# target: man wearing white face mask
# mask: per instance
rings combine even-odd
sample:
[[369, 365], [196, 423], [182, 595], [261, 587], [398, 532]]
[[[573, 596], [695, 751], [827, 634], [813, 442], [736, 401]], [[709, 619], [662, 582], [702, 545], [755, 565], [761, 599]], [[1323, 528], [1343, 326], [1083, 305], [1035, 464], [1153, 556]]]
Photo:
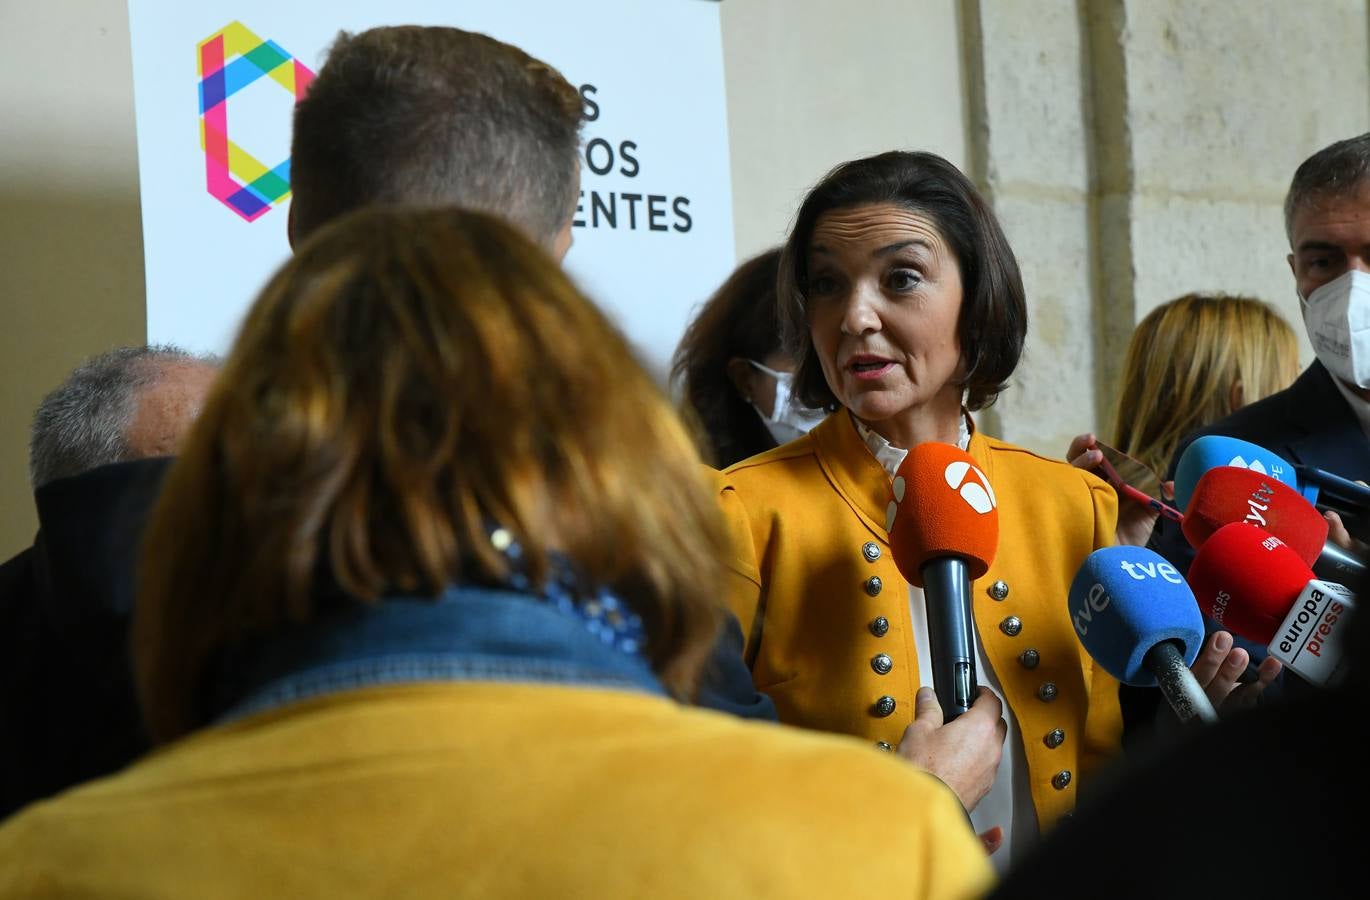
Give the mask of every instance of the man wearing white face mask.
[[[1289, 261], [1306, 328], [1317, 358], [1290, 387], [1242, 409], [1188, 437], [1176, 450], [1175, 461], [1196, 437], [1214, 433], [1253, 442], [1294, 463], [1319, 468], [1352, 480], [1370, 481], [1370, 133], [1328, 145], [1301, 164], [1295, 174], [1284, 204], [1285, 227], [1290, 244]], [[1150, 544], [1184, 571], [1194, 554], [1174, 522], [1158, 523]], [[1294, 695], [1312, 689], [1291, 674], [1283, 675], [1285, 695]], [[1346, 526], [1364, 537], [1370, 516], [1347, 517]], [[1264, 647], [1236, 639], [1251, 654], [1253, 667], [1266, 655]], [[1280, 693], [1278, 681], [1264, 694], [1268, 698]]]
[[[1315, 288], [1306, 297], [1300, 293], [1301, 308], [1312, 345], [1319, 360], [1333, 377], [1336, 385], [1361, 420], [1364, 429], [1370, 432], [1365, 414], [1370, 396], [1370, 273], [1360, 269], [1349, 269], [1338, 277]], [[1297, 276], [1299, 267], [1298, 254], [1291, 254], [1290, 259]], [[1312, 255], [1327, 256], [1327, 250], [1318, 247]]]

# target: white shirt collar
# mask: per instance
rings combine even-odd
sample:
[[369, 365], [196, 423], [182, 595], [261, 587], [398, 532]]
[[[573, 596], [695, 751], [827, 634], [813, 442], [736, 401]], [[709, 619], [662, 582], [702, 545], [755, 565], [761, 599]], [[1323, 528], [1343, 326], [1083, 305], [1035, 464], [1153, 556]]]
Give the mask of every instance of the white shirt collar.
[[[892, 479], [909, 452], [907, 448], [900, 448], [895, 446], [852, 414], [852, 419], [864, 444]], [[961, 412], [957, 445], [963, 451], [968, 449], [970, 437], [968, 412], [963, 408]]]

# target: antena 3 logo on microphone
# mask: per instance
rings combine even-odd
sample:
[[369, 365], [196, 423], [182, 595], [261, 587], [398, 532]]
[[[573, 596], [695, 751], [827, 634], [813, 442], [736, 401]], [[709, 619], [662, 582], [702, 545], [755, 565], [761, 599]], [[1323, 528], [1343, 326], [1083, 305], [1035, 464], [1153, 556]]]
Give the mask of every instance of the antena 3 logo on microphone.
[[944, 473], [945, 482], [976, 512], [983, 515], [992, 512], [997, 506], [995, 495], [985, 475], [979, 468], [964, 461], [954, 461], [947, 466]]
[[998, 513], [995, 495], [988, 478], [974, 458], [954, 445], [929, 441], [912, 448], [898, 470], [892, 484], [892, 498], [887, 509], [886, 528], [896, 564], [909, 582], [922, 587], [921, 567], [933, 559], [958, 557], [967, 563], [972, 579], [982, 577], [988, 570], [998, 543]]
[[[946, 484], [976, 513], [986, 515], [997, 509], [997, 499], [987, 478], [977, 466], [963, 460], [956, 460], [947, 465], [943, 474]], [[893, 500], [887, 505], [886, 531], [893, 531], [899, 505], [903, 503], [907, 490], [907, 483], [903, 475], [896, 475], [892, 484]]]

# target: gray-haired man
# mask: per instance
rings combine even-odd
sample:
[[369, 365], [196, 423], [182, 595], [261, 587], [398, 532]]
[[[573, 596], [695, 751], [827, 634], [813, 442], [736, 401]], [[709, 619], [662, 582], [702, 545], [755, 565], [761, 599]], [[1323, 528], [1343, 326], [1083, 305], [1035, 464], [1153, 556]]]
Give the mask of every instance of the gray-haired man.
[[85, 362], [43, 400], [34, 417], [30, 443], [30, 475], [41, 525], [33, 546], [0, 566], [0, 735], [0, 816], [73, 784], [118, 769], [146, 749], [126, 656], [126, 630], [132, 599], [136, 544], [144, 516], [155, 498], [167, 461], [196, 417], [218, 365], [169, 346], [118, 348]]
[[217, 371], [216, 361], [191, 355], [175, 347], [154, 345], [118, 348], [87, 360], [42, 400], [34, 416], [30, 441], [30, 480], [35, 490], [56, 479], [78, 475], [100, 465], [171, 454], [192, 422]]

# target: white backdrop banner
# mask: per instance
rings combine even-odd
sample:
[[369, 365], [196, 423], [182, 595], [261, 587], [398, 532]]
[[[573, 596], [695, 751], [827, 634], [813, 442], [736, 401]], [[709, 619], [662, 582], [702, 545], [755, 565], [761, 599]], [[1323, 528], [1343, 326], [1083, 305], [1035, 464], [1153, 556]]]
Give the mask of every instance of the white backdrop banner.
[[275, 0], [129, 0], [146, 271], [148, 339], [203, 351], [226, 351], [243, 315], [268, 276], [288, 257], [289, 149], [292, 112], [337, 34], [388, 24], [450, 25], [492, 35], [552, 64], [582, 91], [587, 114], [581, 158], [582, 192], [567, 269], [623, 329], [653, 367], [662, 372], [693, 307], [713, 291], [734, 266], [734, 247], [719, 4], [705, 0], [388, 0], [343, 0], [285, 3]]

